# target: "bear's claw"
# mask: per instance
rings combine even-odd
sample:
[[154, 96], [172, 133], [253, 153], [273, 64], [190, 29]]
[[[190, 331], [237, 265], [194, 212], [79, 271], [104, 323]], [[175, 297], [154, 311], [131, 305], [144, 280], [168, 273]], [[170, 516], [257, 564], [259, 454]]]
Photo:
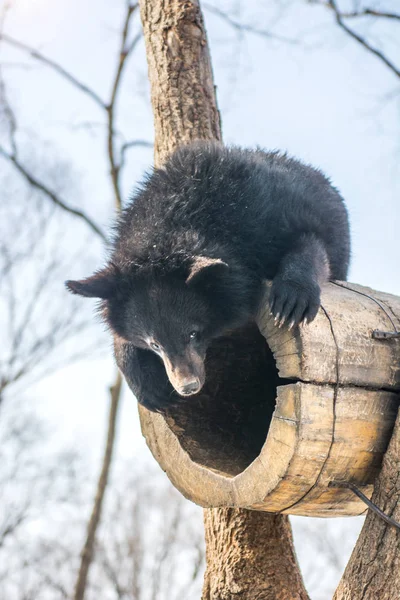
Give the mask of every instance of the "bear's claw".
[[286, 322], [290, 329], [303, 322], [305, 324], [311, 322], [317, 315], [320, 304], [320, 287], [312, 281], [299, 283], [294, 281], [283, 279], [278, 276], [273, 281], [269, 300], [271, 312], [274, 318], [275, 324], [281, 328]]

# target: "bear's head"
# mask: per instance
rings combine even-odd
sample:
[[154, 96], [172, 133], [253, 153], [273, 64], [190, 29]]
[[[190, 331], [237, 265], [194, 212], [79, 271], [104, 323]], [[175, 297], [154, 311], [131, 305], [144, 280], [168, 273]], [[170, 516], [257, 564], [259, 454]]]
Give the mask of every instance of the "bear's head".
[[198, 393], [206, 380], [205, 363], [206, 351], [213, 339], [243, 324], [248, 320], [256, 305], [255, 293], [249, 295], [249, 289], [254, 287], [247, 274], [220, 259], [198, 256], [192, 258], [187, 264], [170, 272], [151, 268], [125, 269], [111, 265], [82, 281], [69, 281], [65, 284], [71, 292], [88, 297], [96, 297], [102, 299], [103, 316], [112, 331], [123, 339], [140, 348], [154, 352], [162, 359], [170, 382], [179, 395], [188, 396]]

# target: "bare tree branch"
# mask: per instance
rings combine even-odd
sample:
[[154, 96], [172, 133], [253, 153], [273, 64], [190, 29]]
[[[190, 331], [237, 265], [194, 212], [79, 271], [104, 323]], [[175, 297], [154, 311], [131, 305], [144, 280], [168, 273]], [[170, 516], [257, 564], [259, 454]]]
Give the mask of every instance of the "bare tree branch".
[[41, 182], [28, 171], [19, 161], [16, 156], [8, 153], [5, 149], [0, 146], [0, 155], [13, 164], [14, 166], [29, 184], [47, 196], [53, 203], [67, 212], [83, 220], [91, 229], [98, 236], [106, 243], [107, 239], [105, 235], [98, 225], [88, 216], [81, 210], [70, 206], [62, 200], [42, 182]]
[[125, 165], [126, 154], [129, 149], [135, 147], [141, 147], [146, 148], [153, 149], [154, 146], [152, 142], [150, 142], [143, 140], [131, 140], [131, 141], [124, 143], [121, 147], [120, 151], [120, 155], [118, 167], [118, 172], [122, 171]]
[[26, 506], [24, 509], [17, 513], [13, 519], [11, 515], [7, 518], [7, 523], [3, 525], [0, 529], [0, 548], [3, 546], [6, 540], [10, 535], [14, 534], [20, 525], [25, 521], [27, 516], [26, 511]]
[[[114, 191], [116, 205], [119, 210], [122, 205], [122, 196], [119, 183], [119, 176], [124, 164], [124, 153], [130, 145], [125, 145], [121, 150], [121, 156], [119, 164], [115, 156], [114, 140], [115, 132], [114, 124], [115, 118], [115, 108], [123, 72], [127, 59], [133, 51], [142, 36], [141, 31], [130, 41], [128, 42], [131, 19], [137, 8], [138, 4], [128, 4], [122, 32], [118, 63], [111, 90], [110, 101], [106, 104], [95, 92], [60, 65], [37, 50], [7, 35], [0, 32], [0, 40], [5, 42], [23, 51], [52, 69], [94, 100], [107, 113], [107, 144], [111, 178]], [[15, 117], [8, 103], [4, 102], [9, 123], [12, 153], [7, 153], [5, 149], [0, 147], [0, 154], [12, 163], [20, 173], [29, 183], [42, 191], [54, 203], [68, 212], [84, 220], [94, 232], [106, 241], [105, 235], [92, 219], [81, 210], [71, 207], [64, 202], [42, 182], [35, 178], [21, 163], [17, 158], [17, 147], [15, 141], [16, 122]], [[5, 93], [4, 84], [0, 83], [0, 92]], [[141, 141], [131, 145], [142, 145]]]
[[45, 64], [71, 83], [77, 88], [89, 96], [102, 108], [107, 108], [104, 102], [100, 97], [100, 96], [85, 84], [83, 83], [63, 67], [56, 62], [35, 49], [3, 33], [0, 33], [0, 41], [3, 41], [10, 45], [23, 51], [35, 59]]
[[[114, 134], [115, 108], [121, 80], [126, 61], [137, 45], [142, 36], [141, 30], [129, 43], [129, 30], [132, 17], [138, 7], [138, 3], [132, 4], [128, 4], [122, 31], [118, 66], [112, 84], [111, 95], [108, 103], [104, 102], [97, 93], [79, 80], [72, 74], [56, 62], [35, 49], [5, 34], [0, 33], [0, 40], [5, 42], [23, 51], [32, 57], [46, 65], [52, 69], [94, 100], [107, 114], [107, 144], [111, 178], [118, 209], [122, 206], [122, 198], [119, 183], [119, 175], [124, 162], [118, 164], [115, 156], [114, 139]], [[63, 202], [59, 201], [58, 205], [78, 216], [80, 211], [66, 208]], [[22, 165], [14, 164], [17, 168]], [[12, 152], [15, 154], [15, 147]], [[93, 228], [93, 222], [90, 226]], [[21, 171], [22, 174], [27, 175]]]
[[[57, 195], [28, 171], [17, 158], [17, 147], [15, 139], [15, 134], [17, 126], [15, 116], [6, 98], [4, 81], [1, 78], [0, 85], [0, 90], [2, 102], [8, 119], [10, 131], [10, 140], [12, 153], [8, 153], [4, 148], [0, 147], [0, 154], [6, 159], [11, 162], [28, 183], [45, 194], [53, 203], [67, 212], [81, 219], [105, 242], [107, 239], [104, 233], [96, 223], [87, 215], [79, 209], [70, 206], [59, 198]], [[103, 110], [108, 110], [105, 102], [91, 89], [85, 84], [80, 81], [73, 75], [63, 67], [37, 50], [1, 32], [0, 33], [0, 40], [9, 44], [24, 52], [52, 69], [76, 87], [94, 100]]]
[[[74, 600], [83, 600], [86, 590], [89, 570], [93, 560], [96, 535], [101, 516], [103, 502], [107, 485], [115, 442], [116, 422], [121, 395], [122, 379], [121, 373], [117, 370], [115, 382], [110, 389], [110, 409], [107, 430], [107, 439], [101, 471], [98, 481], [97, 489], [87, 530], [86, 540], [81, 555], [81, 560], [74, 592]], [[121, 36], [119, 59], [111, 90], [110, 102], [105, 106], [108, 124], [107, 145], [111, 179], [113, 185], [116, 211], [120, 211], [122, 207], [122, 196], [120, 186], [119, 176], [121, 165], [117, 163], [115, 156], [114, 139], [114, 125], [116, 104], [123, 72], [127, 59], [134, 49], [142, 36], [142, 32], [138, 33], [130, 43], [128, 41], [131, 19], [139, 4], [132, 4], [128, 3]]]
[[9, 139], [10, 145], [13, 155], [17, 154], [16, 138], [17, 124], [16, 117], [14, 112], [8, 100], [5, 83], [3, 78], [3, 74], [0, 68], [0, 108], [3, 108], [4, 114], [6, 118], [8, 129]]
[[114, 446], [116, 430], [116, 421], [122, 383], [122, 376], [118, 371], [115, 383], [110, 389], [111, 402], [109, 415], [106, 447], [100, 476], [98, 482], [96, 495], [91, 516], [88, 524], [86, 541], [82, 551], [82, 558], [73, 596], [74, 600], [83, 600], [85, 593], [88, 573], [93, 557], [94, 546], [97, 529], [100, 520], [104, 495], [107, 484]]
[[364, 10], [358, 11], [342, 12], [341, 15], [344, 18], [357, 18], [367, 16], [372, 16], [380, 18], [384, 18], [391, 19], [400, 20], [400, 14], [398, 14], [376, 10], [372, 9], [366, 8]]
[[[344, 19], [348, 16], [357, 16], [353, 13], [342, 13], [339, 9], [336, 0], [328, 0], [327, 2], [319, 3], [332, 9], [334, 12], [337, 24], [349, 35], [369, 52], [378, 58], [382, 63], [386, 65], [389, 69], [396, 77], [400, 78], [400, 70], [392, 61], [387, 58], [383, 52], [373, 46], [364, 38], [345, 23]], [[392, 14], [390, 18], [397, 18], [400, 16]], [[388, 16], [390, 13], [382, 13], [381, 16]], [[373, 13], [365, 13], [369, 15]], [[379, 16], [378, 14], [373, 16]]]
[[38, 571], [46, 584], [48, 584], [51, 589], [56, 590], [60, 593], [61, 597], [65, 599], [65, 600], [69, 600], [70, 597], [67, 591], [62, 584], [58, 581], [57, 576], [57, 572], [55, 577], [54, 577], [48, 573], [44, 572], [42, 568]]
[[[79, 348], [68, 343], [77, 333], [82, 334], [88, 327], [87, 313], [76, 310], [77, 304], [71, 296], [66, 298], [61, 283], [65, 271], [81, 257], [83, 244], [77, 244], [67, 261], [63, 255], [65, 223], [59, 220], [57, 206], [42, 199], [43, 194], [30, 185], [25, 186], [21, 177], [11, 177], [11, 189], [8, 183], [10, 178], [7, 174], [0, 181], [4, 200], [0, 205], [0, 327], [2, 331], [2, 343], [0, 355], [0, 409], [6, 391], [15, 389], [23, 378], [26, 388], [35, 380], [72, 360], [76, 360], [77, 355], [94, 350], [98, 342], [79, 344]], [[60, 177], [60, 164], [54, 174]], [[28, 202], [30, 208], [28, 219], [26, 213]], [[11, 390], [11, 396], [16, 394]]]
[[109, 558], [107, 554], [106, 549], [103, 549], [103, 556], [101, 561], [102, 567], [104, 571], [112, 585], [116, 595], [117, 600], [124, 600], [128, 595], [126, 590], [120, 586], [118, 578], [118, 568], [115, 568], [112, 562]]
[[203, 1], [202, 5], [207, 11], [213, 13], [228, 24], [237, 31], [253, 34], [260, 37], [282, 41], [292, 44], [299, 44], [298, 40], [272, 33], [269, 31], [264, 29], [260, 29], [252, 25], [238, 22], [228, 14], [217, 7]]
[[174, 544], [176, 540], [177, 531], [181, 514], [181, 508], [178, 503], [176, 506], [170, 522], [165, 523], [164, 539], [159, 543], [156, 552], [156, 558], [150, 579], [152, 588], [151, 596], [151, 600], [157, 600], [160, 592], [160, 586], [162, 579], [162, 570], [164, 565], [167, 560], [169, 554], [172, 552]]
[[127, 59], [136, 46], [142, 36], [142, 32], [139, 32], [130, 43], [127, 43], [131, 19], [138, 6], [137, 4], [128, 5], [121, 37], [119, 60], [112, 86], [110, 101], [106, 107], [108, 122], [108, 133], [107, 140], [108, 154], [110, 166], [110, 171], [114, 192], [117, 210], [120, 210], [122, 206], [122, 197], [119, 182], [120, 165], [118, 165], [115, 155], [114, 140], [114, 131], [115, 109], [118, 94], [122, 75]]

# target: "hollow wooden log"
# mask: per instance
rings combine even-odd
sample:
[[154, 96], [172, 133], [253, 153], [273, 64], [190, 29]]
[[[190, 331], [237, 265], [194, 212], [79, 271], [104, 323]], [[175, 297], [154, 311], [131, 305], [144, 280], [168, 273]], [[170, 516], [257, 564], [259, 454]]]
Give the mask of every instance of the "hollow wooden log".
[[207, 359], [207, 382], [201, 394], [170, 409], [165, 417], [140, 408], [142, 430], [153, 454], [173, 483], [186, 497], [205, 507], [233, 507], [310, 516], [341, 516], [362, 514], [366, 507], [350, 490], [331, 486], [331, 482], [352, 481], [369, 497], [392, 432], [399, 404], [400, 376], [400, 340], [395, 337], [381, 339], [375, 332], [393, 332], [400, 329], [400, 298], [353, 284], [337, 282], [327, 285], [323, 291], [321, 308], [315, 322], [291, 331], [275, 326], [268, 309], [268, 286], [256, 323], [216, 342], [210, 350]]

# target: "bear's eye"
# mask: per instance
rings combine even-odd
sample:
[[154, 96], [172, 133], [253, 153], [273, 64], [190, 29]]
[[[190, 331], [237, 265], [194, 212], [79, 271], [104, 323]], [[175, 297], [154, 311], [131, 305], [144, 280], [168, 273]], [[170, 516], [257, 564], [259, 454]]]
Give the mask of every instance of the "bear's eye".
[[193, 341], [198, 339], [199, 337], [199, 332], [197, 331], [192, 331], [189, 335], [190, 340]]
[[151, 342], [150, 344], [151, 348], [157, 352], [159, 352], [161, 349], [160, 345], [155, 342]]

